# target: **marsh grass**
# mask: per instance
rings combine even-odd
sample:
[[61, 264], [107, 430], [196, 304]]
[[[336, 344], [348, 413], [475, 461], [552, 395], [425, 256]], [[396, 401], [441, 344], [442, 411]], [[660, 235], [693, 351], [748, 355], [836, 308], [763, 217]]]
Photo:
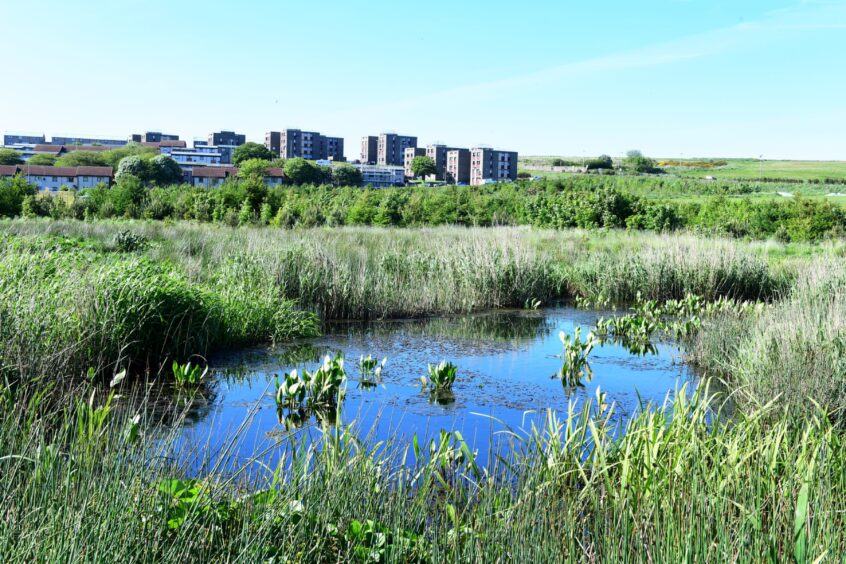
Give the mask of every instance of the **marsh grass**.
[[[846, 454], [841, 436], [822, 411], [795, 419], [771, 416], [778, 410], [772, 403], [724, 422], [710, 408], [720, 403], [701, 390], [690, 396], [682, 389], [663, 405], [641, 411], [620, 430], [610, 404], [589, 401], [565, 414], [549, 413], [541, 426], [505, 431], [509, 452], [486, 467], [478, 467], [460, 437], [448, 433], [427, 447], [416, 440], [374, 444], [352, 426], [316, 435], [283, 433], [276, 448], [286, 448], [279, 470], [259, 464], [266, 452], [247, 462], [235, 463], [234, 446], [249, 424], [247, 419], [216, 461], [195, 479], [184, 473], [198, 453], [168, 435], [155, 434], [145, 404], [113, 399], [106, 414], [95, 421], [97, 432], [80, 432], [73, 404], [56, 411], [32, 396], [24, 396], [0, 418], [0, 557], [5, 561], [256, 561], [273, 557], [303, 561], [346, 561], [374, 553], [390, 561], [623, 561], [719, 561], [755, 558], [807, 561], [841, 555], [846, 549], [846, 517], [841, 509], [846, 490]], [[94, 411], [106, 404], [100, 396], [91, 403]], [[126, 433], [140, 420], [135, 435]]]

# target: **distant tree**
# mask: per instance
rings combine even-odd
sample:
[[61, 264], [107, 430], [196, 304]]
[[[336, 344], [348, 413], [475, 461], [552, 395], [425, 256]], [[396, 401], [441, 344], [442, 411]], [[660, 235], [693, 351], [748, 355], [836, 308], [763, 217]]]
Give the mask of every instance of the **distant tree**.
[[108, 166], [104, 158], [101, 153], [88, 151], [72, 151], [58, 158], [54, 165], [59, 166], [72, 167], [85, 166]]
[[286, 159], [279, 157], [277, 157], [272, 159], [269, 163], [269, 167], [272, 168], [276, 168], [283, 169], [286, 161]]
[[0, 216], [10, 217], [20, 215], [22, 211], [23, 201], [28, 196], [35, 196], [37, 193], [37, 187], [33, 184], [29, 183], [20, 173], [13, 177], [0, 179]]
[[0, 149], [0, 165], [13, 165], [22, 164], [24, 162], [20, 153], [14, 150], [10, 149]]
[[109, 191], [110, 199], [117, 215], [132, 215], [147, 199], [149, 191], [144, 184], [139, 178], [132, 175], [123, 175]]
[[254, 142], [248, 142], [234, 149], [232, 156], [232, 161], [235, 165], [239, 165], [242, 162], [251, 159], [261, 159], [267, 161], [269, 161], [274, 158], [274, 154], [265, 146]]
[[349, 164], [342, 164], [332, 169], [332, 180], [335, 185], [340, 186], [360, 186], [362, 182], [362, 175], [359, 169]]
[[165, 186], [175, 184], [180, 182], [183, 176], [181, 167], [174, 159], [167, 155], [159, 155], [152, 158], [147, 164], [146, 168], [147, 178], [141, 179], [154, 182], [160, 186]]
[[319, 184], [323, 179], [324, 174], [321, 168], [312, 162], [302, 158], [294, 158], [286, 160], [283, 171], [285, 176], [291, 184]]
[[425, 156], [415, 156], [411, 163], [411, 170], [414, 176], [420, 178], [424, 178], [429, 175], [437, 174], [437, 169], [435, 161], [431, 157]]
[[526, 171], [519, 171], [517, 174], [517, 178], [520, 179], [527, 179], [531, 178], [532, 174], [530, 172]]
[[627, 151], [627, 155], [623, 162], [623, 168], [629, 172], [640, 173], [661, 172], [656, 166], [655, 161], [642, 155], [640, 151], [635, 150]]
[[42, 153], [34, 155], [28, 159], [27, 164], [33, 165], [50, 166], [54, 166], [56, 162], [58, 157], [51, 154], [47, 154]]
[[100, 153], [107, 166], [110, 166], [116, 170], [119, 163], [123, 158], [130, 156], [138, 156], [144, 159], [150, 159], [158, 154], [158, 150], [154, 148], [145, 146], [134, 142], [121, 147], [117, 147], [104, 152]]
[[609, 169], [613, 169], [613, 161], [611, 157], [607, 155], [600, 155], [599, 157], [587, 161], [586, 166], [588, 170]]
[[572, 163], [562, 158], [558, 157], [559, 158], [553, 158], [551, 162], [552, 167], [553, 166], [568, 166]]
[[239, 173], [242, 178], [255, 178], [262, 179], [267, 175], [269, 166], [269, 161], [257, 158], [241, 161]]
[[119, 181], [129, 176], [142, 180], [147, 179], [147, 162], [137, 155], [132, 155], [124, 158], [119, 162], [115, 176], [115, 180]]

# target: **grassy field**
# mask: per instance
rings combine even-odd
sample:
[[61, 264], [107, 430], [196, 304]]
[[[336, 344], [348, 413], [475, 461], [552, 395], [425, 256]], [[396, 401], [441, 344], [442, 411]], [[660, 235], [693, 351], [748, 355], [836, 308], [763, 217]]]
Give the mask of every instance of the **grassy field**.
[[[843, 242], [789, 244], [617, 230], [541, 230], [524, 227], [391, 229], [358, 227], [285, 230], [205, 224], [128, 221], [54, 221], [42, 219], [0, 222], [0, 498], [0, 557], [4, 561], [459, 561], [733, 561], [760, 558], [806, 562], [837, 558], [846, 551], [846, 437], [844, 431], [846, 344], [846, 267]], [[279, 441], [298, 445], [278, 469], [227, 458], [200, 481], [185, 472], [201, 453], [167, 432], [181, 416], [191, 391], [175, 391], [166, 409], [152, 405], [151, 387], [131, 385], [152, 377], [169, 379], [168, 362], [226, 347], [290, 338], [315, 331], [315, 318], [378, 318], [460, 312], [566, 299], [623, 306], [636, 300], [681, 298], [691, 292], [710, 302], [722, 297], [763, 301], [757, 308], [727, 307], [708, 317], [684, 339], [686, 354], [708, 376], [721, 377], [721, 396], [712, 396], [705, 385], [691, 398], [683, 394], [630, 420], [622, 434], [602, 397], [569, 414], [549, 414], [543, 427], [514, 433], [511, 453], [480, 469], [458, 434], [447, 433], [431, 445], [369, 443], [366, 429], [342, 425], [309, 438], [283, 434]], [[121, 368], [130, 368], [127, 378], [110, 391], [108, 381]], [[729, 393], [731, 413], [720, 413]]]
[[[745, 180], [759, 180], [763, 179], [797, 181], [821, 181], [826, 180], [846, 182], [846, 161], [824, 161], [739, 159], [705, 158], [700, 159], [656, 158], [657, 163], [669, 163], [663, 166], [667, 173], [675, 176], [691, 178], [702, 178], [706, 176], [712, 176], [722, 180], [740, 179]], [[550, 166], [553, 159], [560, 158], [580, 165], [583, 161], [583, 157], [521, 156], [519, 164], [521, 169], [531, 171], [538, 166]], [[720, 166], [695, 166], [700, 163], [725, 162]], [[543, 170], [536, 173], [543, 175]], [[615, 162], [620, 162], [618, 157]]]

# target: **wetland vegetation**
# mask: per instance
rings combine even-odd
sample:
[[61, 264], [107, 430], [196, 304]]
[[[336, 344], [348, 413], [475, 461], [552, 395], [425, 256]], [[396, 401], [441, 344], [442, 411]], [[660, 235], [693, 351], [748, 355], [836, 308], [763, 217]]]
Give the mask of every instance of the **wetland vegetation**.
[[[546, 230], [528, 226], [383, 228], [358, 226], [286, 229], [193, 222], [16, 219], [0, 223], [0, 412], [0, 555], [17, 560], [250, 560], [471, 561], [650, 560], [836, 559], [846, 551], [846, 456], [842, 415], [846, 402], [846, 281], [842, 244], [744, 240], [692, 233], [604, 229]], [[388, 440], [342, 416], [346, 395], [375, 393], [395, 385], [395, 365], [376, 349], [324, 360], [310, 338], [340, 322], [424, 318], [408, 328], [396, 346], [437, 334], [460, 340], [472, 334], [492, 345], [519, 346], [540, 334], [558, 343], [553, 362], [562, 381], [558, 397], [572, 407], [540, 412], [530, 426], [500, 432], [510, 448], [485, 457], [459, 428]], [[213, 403], [220, 390], [204, 359], [245, 346], [282, 344], [300, 338], [284, 363], [318, 368], [280, 375], [271, 393], [283, 416], [295, 414], [306, 427], [282, 426], [274, 436], [277, 459], [269, 466], [262, 451], [243, 456], [238, 446], [249, 433], [254, 411], [222, 441], [212, 462], [196, 467], [208, 454], [181, 434], [195, 402]], [[630, 410], [601, 381], [602, 351], [617, 339], [629, 346], [672, 340], [699, 376], [662, 400]], [[426, 378], [436, 396], [466, 400], [474, 372], [456, 360], [429, 352], [427, 360], [411, 370]], [[604, 310], [576, 334], [574, 324], [559, 338], [541, 312], [563, 302]], [[500, 323], [497, 317], [449, 317], [506, 308], [527, 311]], [[165, 407], [152, 403], [160, 382], [176, 381]], [[347, 387], [347, 380], [355, 366], [371, 386]]]

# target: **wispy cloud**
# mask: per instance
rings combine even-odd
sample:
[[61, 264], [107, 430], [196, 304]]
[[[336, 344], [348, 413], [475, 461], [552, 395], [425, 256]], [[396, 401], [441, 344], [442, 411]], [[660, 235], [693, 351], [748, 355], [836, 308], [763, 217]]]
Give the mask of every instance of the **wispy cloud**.
[[528, 88], [537, 88], [569, 78], [581, 77], [591, 74], [640, 69], [685, 62], [733, 51], [746, 46], [780, 39], [784, 32], [805, 30], [846, 29], [846, 1], [802, 1], [791, 7], [772, 11], [758, 21], [748, 22], [626, 51], [583, 60], [570, 62], [529, 73], [426, 93], [380, 104], [337, 112], [332, 115], [377, 111], [406, 111], [426, 105], [448, 102], [470, 101], [505, 95], [512, 91]]

